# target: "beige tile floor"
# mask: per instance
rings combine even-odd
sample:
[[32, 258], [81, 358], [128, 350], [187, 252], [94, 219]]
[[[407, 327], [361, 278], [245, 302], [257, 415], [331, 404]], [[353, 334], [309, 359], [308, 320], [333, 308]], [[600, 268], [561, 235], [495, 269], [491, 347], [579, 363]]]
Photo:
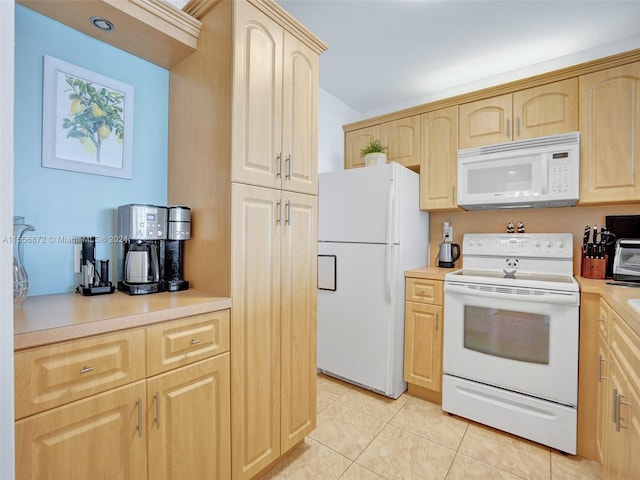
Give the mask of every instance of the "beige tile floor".
[[439, 406], [405, 393], [398, 400], [392, 400], [320, 374], [318, 378], [318, 411], [317, 428], [307, 436], [303, 443], [260, 480], [310, 479], [325, 480], [483, 480], [543, 479], [548, 480], [586, 480], [602, 478], [600, 464], [575, 456], [567, 456], [547, 447], [444, 413]]

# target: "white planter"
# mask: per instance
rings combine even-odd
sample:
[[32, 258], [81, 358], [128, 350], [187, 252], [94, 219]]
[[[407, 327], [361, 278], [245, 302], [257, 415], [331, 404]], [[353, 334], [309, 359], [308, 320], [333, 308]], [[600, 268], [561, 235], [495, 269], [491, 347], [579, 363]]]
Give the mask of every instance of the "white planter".
[[386, 164], [387, 160], [387, 155], [383, 152], [378, 152], [374, 153], [365, 154], [364, 159], [365, 166], [381, 165]]

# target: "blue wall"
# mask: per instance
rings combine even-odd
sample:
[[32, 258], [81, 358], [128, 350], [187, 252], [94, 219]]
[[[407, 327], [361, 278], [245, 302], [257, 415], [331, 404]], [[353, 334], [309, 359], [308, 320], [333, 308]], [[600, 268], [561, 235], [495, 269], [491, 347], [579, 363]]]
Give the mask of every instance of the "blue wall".
[[[24, 259], [30, 282], [29, 295], [72, 292], [81, 280], [80, 274], [73, 274], [73, 246], [57, 237], [94, 236], [107, 240], [97, 245], [96, 259], [111, 259], [111, 280], [115, 281], [117, 257], [117, 244], [108, 242], [109, 235], [116, 235], [116, 210], [118, 205], [133, 203], [166, 205], [169, 71], [61, 24], [17, 4], [15, 14], [15, 196], [14, 215], [24, 216], [26, 222], [35, 226], [34, 242], [24, 244]], [[134, 86], [133, 173], [130, 180], [41, 167], [43, 59], [45, 54]]]

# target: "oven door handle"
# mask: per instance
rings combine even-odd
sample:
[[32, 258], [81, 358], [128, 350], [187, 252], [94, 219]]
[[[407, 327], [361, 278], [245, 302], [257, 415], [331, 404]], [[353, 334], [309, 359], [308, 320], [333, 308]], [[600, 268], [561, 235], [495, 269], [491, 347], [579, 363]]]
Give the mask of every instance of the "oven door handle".
[[[507, 299], [511, 299], [517, 301], [525, 301], [527, 302], [578, 305], [579, 298], [573, 292], [568, 294], [556, 293], [537, 293], [528, 295], [519, 293], [504, 293], [492, 291], [476, 289], [463, 285], [450, 284], [445, 282], [445, 293], [451, 293], [462, 294], [484, 298]], [[510, 287], [506, 290], [512, 290]]]

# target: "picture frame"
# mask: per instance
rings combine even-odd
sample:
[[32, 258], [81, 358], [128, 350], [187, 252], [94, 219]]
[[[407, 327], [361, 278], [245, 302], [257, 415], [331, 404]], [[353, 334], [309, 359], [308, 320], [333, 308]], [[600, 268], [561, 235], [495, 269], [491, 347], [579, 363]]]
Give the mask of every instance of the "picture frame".
[[127, 179], [132, 179], [132, 163], [134, 87], [119, 81], [50, 56], [44, 55], [43, 94], [42, 167]]

